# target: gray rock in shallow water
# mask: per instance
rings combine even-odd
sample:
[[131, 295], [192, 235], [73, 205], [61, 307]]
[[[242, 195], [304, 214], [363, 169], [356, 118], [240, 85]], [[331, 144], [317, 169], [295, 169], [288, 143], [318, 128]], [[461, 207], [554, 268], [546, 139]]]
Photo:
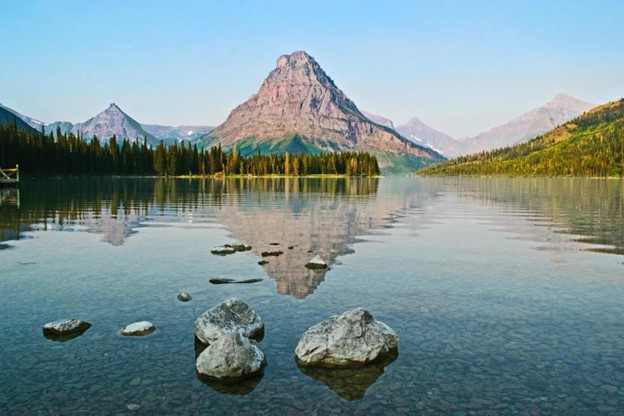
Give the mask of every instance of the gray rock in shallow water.
[[212, 249], [211, 252], [212, 254], [224, 256], [229, 254], [233, 254], [237, 251], [234, 248], [228, 245], [224, 245], [222, 246], [218, 246]]
[[234, 243], [229, 243], [224, 245], [224, 247], [229, 247], [233, 249], [238, 252], [247, 251], [251, 250], [253, 246], [240, 242], [236, 242]]
[[154, 325], [150, 322], [146, 321], [141, 321], [130, 324], [121, 329], [121, 334], [125, 336], [143, 336], [151, 333], [156, 329]]
[[181, 292], [177, 295], [177, 299], [183, 302], [187, 302], [191, 300], [192, 298], [192, 297], [189, 293], [185, 292]]
[[299, 364], [304, 366], [316, 365], [328, 367], [341, 367], [358, 366], [372, 361], [382, 355], [398, 348], [398, 335], [392, 329], [382, 322], [376, 321], [368, 311], [362, 308], [356, 308], [339, 315], [333, 316], [326, 320], [309, 328], [300, 339], [295, 351]]
[[71, 318], [47, 323], [43, 327], [43, 333], [45, 337], [53, 339], [69, 339], [80, 335], [92, 326], [90, 323], [76, 318]]
[[264, 324], [262, 320], [245, 302], [238, 298], [230, 298], [208, 310], [197, 318], [195, 324], [195, 336], [202, 342], [206, 344], [211, 344], [219, 338], [226, 334], [237, 333], [241, 330], [243, 336], [251, 338], [261, 335], [264, 330]]
[[223, 335], [206, 348], [198, 357], [196, 363], [196, 369], [200, 375], [216, 379], [239, 379], [256, 375], [261, 372], [265, 364], [265, 357], [255, 341], [251, 341], [240, 333], [229, 333]]
[[306, 268], [311, 269], [327, 269], [328, 265], [327, 264], [320, 256], [316, 255], [305, 265]]

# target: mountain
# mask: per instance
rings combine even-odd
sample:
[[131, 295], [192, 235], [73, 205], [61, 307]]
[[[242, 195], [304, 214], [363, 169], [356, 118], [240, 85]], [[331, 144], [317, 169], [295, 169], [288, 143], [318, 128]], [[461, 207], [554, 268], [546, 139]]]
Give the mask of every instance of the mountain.
[[[19, 121], [23, 121], [27, 125], [33, 129], [37, 131], [41, 131], [41, 127], [45, 124], [38, 120], [31, 118], [20, 113], [10, 108], [0, 104], [0, 110], [4, 110], [0, 116], [0, 123], [4, 125], [9, 118], [11, 123], [13, 121], [13, 117], [18, 117], [18, 129], [25, 129], [24, 125]], [[8, 112], [11, 115], [7, 115]]]
[[512, 175], [535, 176], [624, 176], [624, 97], [623, 99], [597, 107], [541, 136], [527, 142], [488, 152], [461, 157], [419, 172], [425, 175]]
[[553, 100], [518, 117], [505, 124], [495, 127], [472, 138], [467, 139], [463, 144], [463, 154], [469, 154], [504, 147], [523, 142], [545, 133], [561, 124], [566, 122], [580, 115], [597, 105], [585, 102], [565, 94], [558, 94]]
[[454, 157], [462, 154], [463, 143], [462, 143], [448, 135], [433, 128], [422, 122], [419, 118], [414, 117], [405, 124], [397, 126], [396, 130], [405, 137], [421, 145], [427, 146], [447, 157]]
[[149, 146], [157, 146], [159, 142], [153, 135], [144, 130], [141, 124], [122, 111], [117, 105], [113, 103], [107, 109], [88, 120], [82, 123], [75, 124], [70, 131], [76, 134], [81, 133], [85, 140], [89, 140], [96, 135], [101, 142], [108, 142], [113, 135], [117, 136], [118, 142], [126, 138], [132, 141], [137, 140], [142, 141], [146, 138]]
[[73, 123], [65, 121], [58, 121], [45, 125], [46, 133], [47, 134], [51, 132], [56, 136], [56, 132], [59, 127], [61, 131], [64, 134], [70, 133], [73, 127], [74, 127]]
[[380, 167], [384, 173], [404, 172], [443, 160], [442, 156], [430, 149], [419, 146], [402, 137], [393, 130], [370, 121], [336, 85], [315, 60], [305, 52], [300, 51], [279, 57], [276, 67], [263, 82], [258, 92], [232, 111], [225, 122], [201, 139], [204, 146], [222, 145], [225, 149], [235, 147], [243, 155], [262, 153], [317, 153], [325, 151], [364, 150], [374, 153], [378, 158]]
[[184, 140], [194, 142], [213, 130], [215, 126], [173, 126], [157, 125], [141, 124], [142, 128], [148, 133], [155, 137], [158, 140], [162, 140], [166, 143], [172, 144]]
[[30, 126], [27, 122], [23, 120], [20, 114], [0, 104], [0, 124], [4, 125], [5, 124], [10, 124], [15, 123], [18, 129], [18, 130], [29, 131], [33, 132], [37, 130]]
[[373, 114], [362, 110], [362, 114], [364, 115], [370, 120], [377, 124], [396, 130], [393, 121], [385, 117]]

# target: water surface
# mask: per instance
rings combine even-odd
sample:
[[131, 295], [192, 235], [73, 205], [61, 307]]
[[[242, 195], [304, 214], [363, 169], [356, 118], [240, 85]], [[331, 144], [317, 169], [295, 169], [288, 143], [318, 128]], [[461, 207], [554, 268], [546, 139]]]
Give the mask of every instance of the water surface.
[[[0, 330], [0, 409], [7, 414], [125, 414], [129, 404], [139, 404], [138, 414], [522, 414], [623, 414], [624, 405], [624, 184], [618, 180], [554, 179], [473, 179], [385, 178], [377, 179], [287, 179], [180, 180], [148, 179], [54, 179], [23, 182], [19, 191], [0, 189]], [[205, 383], [195, 376], [193, 322], [202, 311], [231, 296], [242, 297], [266, 320], [266, 334], [260, 345], [269, 362], [263, 376], [235, 388]], [[342, 372], [299, 370], [293, 352], [301, 334], [316, 322], [355, 306], [364, 306], [377, 318], [392, 326], [400, 335], [399, 354], [358, 371]], [[81, 336], [63, 343], [44, 339], [40, 327], [46, 322], [75, 315], [94, 324]], [[149, 320], [159, 328], [151, 336], [128, 339], [118, 335], [119, 328], [137, 320]], [[211, 247], [238, 239], [254, 246], [251, 251], [224, 257], [210, 255]], [[316, 253], [328, 260], [332, 269], [325, 273], [310, 272], [302, 266]], [[211, 285], [208, 280], [215, 277], [239, 279], [262, 278], [262, 282], [246, 285]], [[260, 267], [261, 251], [277, 248], [285, 253]], [[175, 300], [178, 291], [188, 291], [195, 297], [188, 304]]]

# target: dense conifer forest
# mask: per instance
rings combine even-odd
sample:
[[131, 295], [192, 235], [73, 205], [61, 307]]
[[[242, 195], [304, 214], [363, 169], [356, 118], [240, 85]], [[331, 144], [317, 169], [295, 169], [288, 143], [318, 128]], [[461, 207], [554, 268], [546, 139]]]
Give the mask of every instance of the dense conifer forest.
[[509, 147], [462, 157], [419, 171], [420, 175], [498, 175], [521, 176], [577, 176], [600, 177], [622, 177], [624, 173], [624, 99], [598, 107], [528, 142]]
[[89, 140], [73, 133], [65, 134], [57, 129], [56, 135], [20, 130], [13, 124], [0, 125], [0, 167], [12, 167], [19, 163], [22, 173], [36, 175], [144, 175], [171, 176], [194, 175], [204, 176], [219, 175], [251, 175], [255, 176], [274, 175], [299, 176], [310, 175], [321, 175], [374, 176], [380, 173], [376, 157], [366, 152], [352, 152], [326, 153], [318, 155], [303, 154], [291, 155], [255, 155], [244, 157], [238, 154], [235, 147], [228, 152], [218, 147], [200, 149], [195, 145], [181, 143], [166, 147], [162, 142], [155, 148], [150, 148], [146, 142], [119, 140], [114, 136], [105, 144], [95, 137]]

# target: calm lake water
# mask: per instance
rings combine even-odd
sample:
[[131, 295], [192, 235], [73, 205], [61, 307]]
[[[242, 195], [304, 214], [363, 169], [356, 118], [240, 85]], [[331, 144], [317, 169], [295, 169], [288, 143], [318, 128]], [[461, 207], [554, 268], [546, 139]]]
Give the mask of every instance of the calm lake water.
[[[455, 179], [385, 178], [377, 179], [243, 179], [223, 180], [99, 179], [23, 181], [19, 191], [0, 189], [0, 414], [127, 414], [130, 403], [140, 405], [135, 414], [246, 414], [287, 415], [330, 414], [567, 415], [624, 414], [624, 182], [617, 180], [561, 179]], [[265, 336], [260, 345], [269, 361], [264, 376], [235, 387], [203, 383], [195, 374], [194, 320], [203, 311], [233, 295], [243, 298], [266, 322]], [[301, 334], [314, 323], [360, 305], [399, 332], [399, 355], [371, 367], [343, 372], [300, 370], [293, 353]], [[94, 324], [84, 335], [62, 343], [49, 340], [41, 335], [44, 322], [75, 316]], [[151, 320], [158, 329], [146, 338], [124, 338], [118, 334], [120, 327], [139, 320]], [[210, 254], [211, 247], [236, 240], [253, 245], [253, 250], [223, 257]], [[313, 273], [302, 266], [316, 253], [332, 265], [326, 273]], [[241, 279], [262, 278], [262, 282], [245, 285], [211, 285], [208, 280], [215, 277]], [[261, 251], [277, 247], [286, 253], [258, 266]], [[184, 304], [175, 298], [179, 291], [191, 292], [193, 300]]]

